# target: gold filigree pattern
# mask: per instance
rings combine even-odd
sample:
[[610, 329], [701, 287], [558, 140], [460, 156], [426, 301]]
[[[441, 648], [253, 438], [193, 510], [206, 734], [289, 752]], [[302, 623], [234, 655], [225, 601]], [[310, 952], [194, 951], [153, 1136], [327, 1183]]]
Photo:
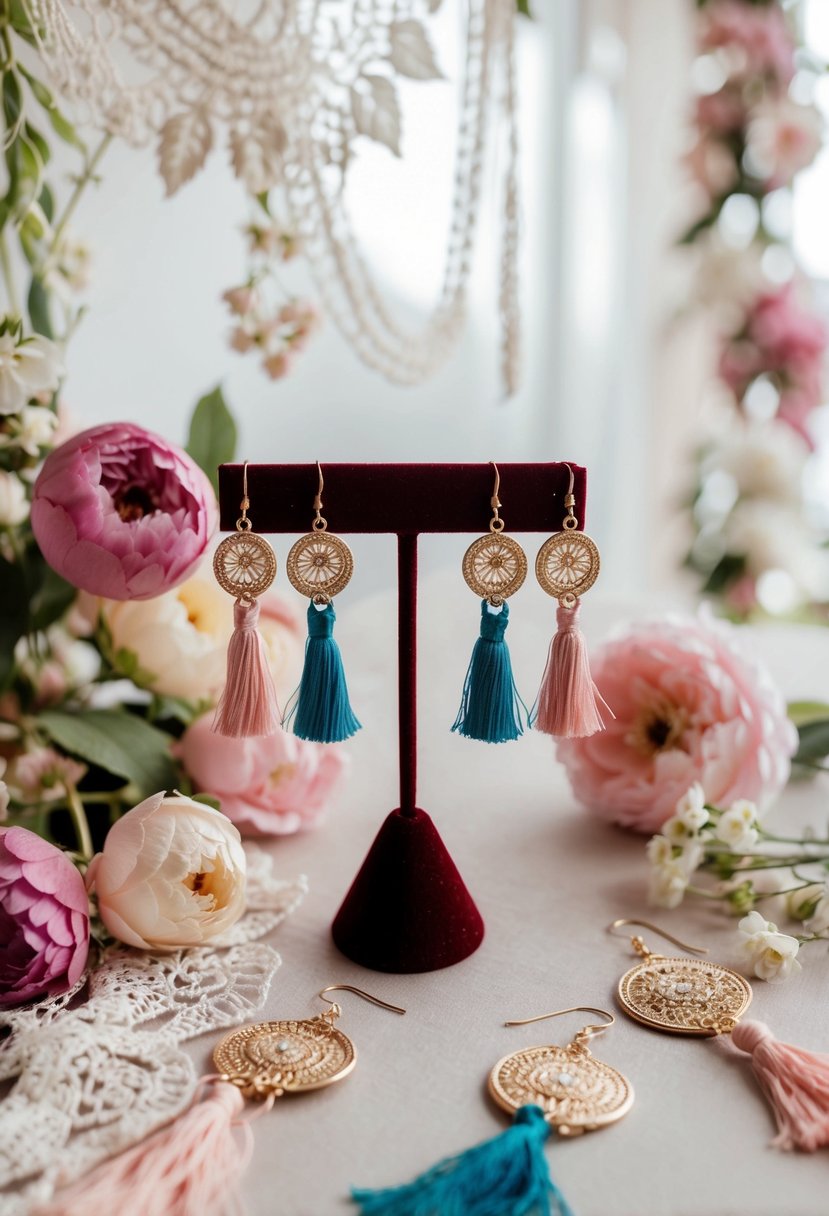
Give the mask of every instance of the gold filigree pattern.
[[547, 1119], [563, 1135], [576, 1135], [602, 1127], [624, 1117], [634, 1102], [634, 1093], [630, 1082], [618, 1071], [602, 1061], [595, 1059], [587, 1049], [572, 1043], [566, 1046], [547, 1045], [528, 1048], [508, 1055], [496, 1064], [489, 1076], [489, 1091], [496, 1104], [511, 1113], [527, 1103], [539, 1105]]
[[262, 594], [274, 581], [277, 569], [276, 557], [271, 547], [261, 536], [250, 531], [239, 531], [225, 538], [218, 547], [214, 555], [213, 566], [215, 577], [223, 589], [238, 599], [252, 599]]
[[290, 550], [286, 564], [287, 575], [292, 585], [298, 592], [319, 602], [326, 602], [342, 591], [351, 579], [353, 571], [353, 556], [348, 546], [340, 537], [321, 530], [309, 533], [299, 539]]
[[598, 576], [600, 568], [599, 551], [594, 541], [584, 533], [572, 528], [552, 535], [539, 549], [536, 559], [536, 577], [543, 590], [548, 594], [559, 599], [567, 598], [574, 601], [592, 587]]
[[215, 1048], [213, 1058], [215, 1066], [223, 1078], [238, 1086], [247, 1097], [274, 1096], [323, 1088], [345, 1077], [356, 1065], [356, 1052], [352, 1041], [333, 1025], [329, 1016], [324, 1014], [312, 1019], [268, 1022], [244, 1026], [225, 1036]]
[[496, 605], [513, 595], [523, 585], [527, 572], [527, 560], [524, 551], [516, 541], [500, 532], [494, 532], [482, 536], [472, 543], [465, 553], [462, 566], [463, 576], [468, 586], [479, 596]]
[[618, 998], [623, 1008], [632, 1018], [654, 1028], [691, 1035], [712, 1035], [729, 1032], [748, 1006], [752, 997], [751, 987], [743, 977], [729, 968], [703, 960], [689, 958], [653, 956], [627, 972], [619, 981]]

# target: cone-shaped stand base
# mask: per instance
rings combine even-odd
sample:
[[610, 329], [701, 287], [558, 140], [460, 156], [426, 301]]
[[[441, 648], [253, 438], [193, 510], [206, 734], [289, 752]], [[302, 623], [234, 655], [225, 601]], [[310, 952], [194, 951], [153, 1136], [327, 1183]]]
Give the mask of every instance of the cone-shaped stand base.
[[398, 810], [391, 812], [379, 831], [332, 925], [333, 941], [345, 956], [364, 967], [383, 972], [414, 973], [436, 970], [457, 963], [472, 954], [483, 940], [484, 926], [482, 918], [428, 813], [418, 809], [407, 815]]

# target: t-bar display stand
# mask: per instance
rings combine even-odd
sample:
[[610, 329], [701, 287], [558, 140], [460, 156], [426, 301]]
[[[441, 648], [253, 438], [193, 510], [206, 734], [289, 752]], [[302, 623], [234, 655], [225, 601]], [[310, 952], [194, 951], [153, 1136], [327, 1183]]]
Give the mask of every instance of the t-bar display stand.
[[[412, 973], [434, 970], [459, 962], [477, 949], [484, 935], [483, 921], [429, 815], [417, 806], [417, 554], [419, 533], [485, 533], [488, 529], [494, 474], [492, 464], [324, 464], [326, 516], [333, 534], [396, 534], [398, 547], [398, 658], [400, 805], [387, 816], [332, 924], [333, 941], [346, 956], [365, 967], [384, 972]], [[561, 530], [570, 473], [574, 474], [575, 513], [582, 528], [585, 514], [586, 471], [574, 463], [498, 463], [507, 533], [550, 533]], [[263, 534], [308, 532], [318, 481], [316, 462], [304, 464], [248, 464], [248, 491], [255, 530]], [[243, 464], [230, 464], [219, 468], [221, 530], [234, 531], [242, 497]]]

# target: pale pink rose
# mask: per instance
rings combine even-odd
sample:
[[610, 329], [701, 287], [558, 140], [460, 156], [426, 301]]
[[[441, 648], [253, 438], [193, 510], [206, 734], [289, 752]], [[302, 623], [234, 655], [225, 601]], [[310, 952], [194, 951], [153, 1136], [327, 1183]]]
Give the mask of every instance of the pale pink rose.
[[37, 542], [49, 564], [75, 587], [112, 599], [131, 600], [157, 596], [182, 582], [198, 564], [218, 524], [215, 495], [206, 475], [185, 452], [150, 432], [127, 422], [97, 426], [77, 435], [49, 454], [35, 484], [31, 520]]
[[795, 68], [795, 47], [792, 33], [783, 12], [778, 3], [752, 4], [742, 0], [715, 0], [706, 4], [701, 14], [700, 45], [703, 50], [724, 50], [732, 53], [739, 68], [748, 75], [764, 75], [785, 86], [792, 80]]
[[751, 160], [753, 173], [763, 181], [766, 189], [771, 190], [790, 184], [795, 175], [813, 162], [823, 144], [824, 125], [820, 113], [815, 106], [798, 104], [784, 97], [766, 99], [753, 109], [747, 133], [747, 150]]
[[65, 852], [20, 826], [0, 830], [0, 1008], [6, 1008], [35, 998], [62, 993], [74, 985], [81, 977], [87, 960], [89, 944], [89, 910], [84, 880]]
[[575, 794], [590, 809], [609, 821], [653, 835], [672, 814], [679, 798], [697, 781], [710, 802], [724, 806], [744, 797], [763, 807], [782, 789], [790, 774], [790, 759], [797, 747], [797, 734], [786, 714], [785, 702], [765, 666], [738, 641], [738, 629], [701, 614], [696, 618], [668, 617], [640, 622], [619, 638], [610, 640], [593, 656], [593, 679], [616, 716], [604, 731], [588, 738], [559, 741], [557, 755], [564, 764]]
[[210, 714], [193, 723], [184, 734], [177, 748], [178, 756], [199, 792], [208, 793], [220, 800], [222, 810], [245, 835], [255, 836], [288, 834], [316, 826], [343, 781], [348, 764], [344, 751], [336, 746], [309, 743], [279, 729], [274, 735], [254, 738], [229, 738], [212, 733]]
[[702, 134], [685, 156], [684, 162], [691, 176], [713, 199], [725, 194], [735, 185], [739, 175], [738, 167], [733, 154], [724, 142]]

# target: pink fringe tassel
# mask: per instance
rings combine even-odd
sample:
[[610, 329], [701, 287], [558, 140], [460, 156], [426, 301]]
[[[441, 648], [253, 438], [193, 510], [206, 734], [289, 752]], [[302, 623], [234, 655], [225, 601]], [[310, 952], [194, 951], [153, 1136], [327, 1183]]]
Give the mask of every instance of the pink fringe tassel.
[[[248, 1163], [252, 1147], [252, 1133], [246, 1122], [238, 1120], [245, 1103], [238, 1087], [217, 1080], [206, 1099], [195, 1102], [186, 1113], [139, 1144], [97, 1167], [89, 1176], [57, 1194], [49, 1204], [36, 1209], [32, 1216], [89, 1216], [94, 1213], [122, 1216], [208, 1216], [226, 1211], [236, 1185]], [[233, 1132], [234, 1124], [244, 1130], [245, 1144], [241, 1147]]]
[[227, 655], [227, 684], [216, 711], [213, 727], [215, 733], [235, 738], [270, 735], [276, 732], [280, 716], [272, 677], [267, 663], [262, 640], [256, 628], [259, 617], [259, 602], [239, 600], [234, 605], [234, 632], [229, 643]]
[[749, 1020], [737, 1023], [731, 1034], [731, 1040], [738, 1049], [750, 1055], [755, 1074], [773, 1109], [779, 1133], [772, 1142], [774, 1147], [785, 1149], [797, 1148], [809, 1153], [829, 1144], [829, 1056], [810, 1053], [801, 1048], [778, 1041], [764, 1023]]
[[559, 606], [557, 610], [557, 631], [551, 642], [542, 682], [530, 720], [533, 727], [541, 732], [560, 738], [588, 737], [605, 728], [599, 708], [600, 704], [613, 716], [592, 680], [586, 643], [578, 627], [579, 602], [572, 607]]

